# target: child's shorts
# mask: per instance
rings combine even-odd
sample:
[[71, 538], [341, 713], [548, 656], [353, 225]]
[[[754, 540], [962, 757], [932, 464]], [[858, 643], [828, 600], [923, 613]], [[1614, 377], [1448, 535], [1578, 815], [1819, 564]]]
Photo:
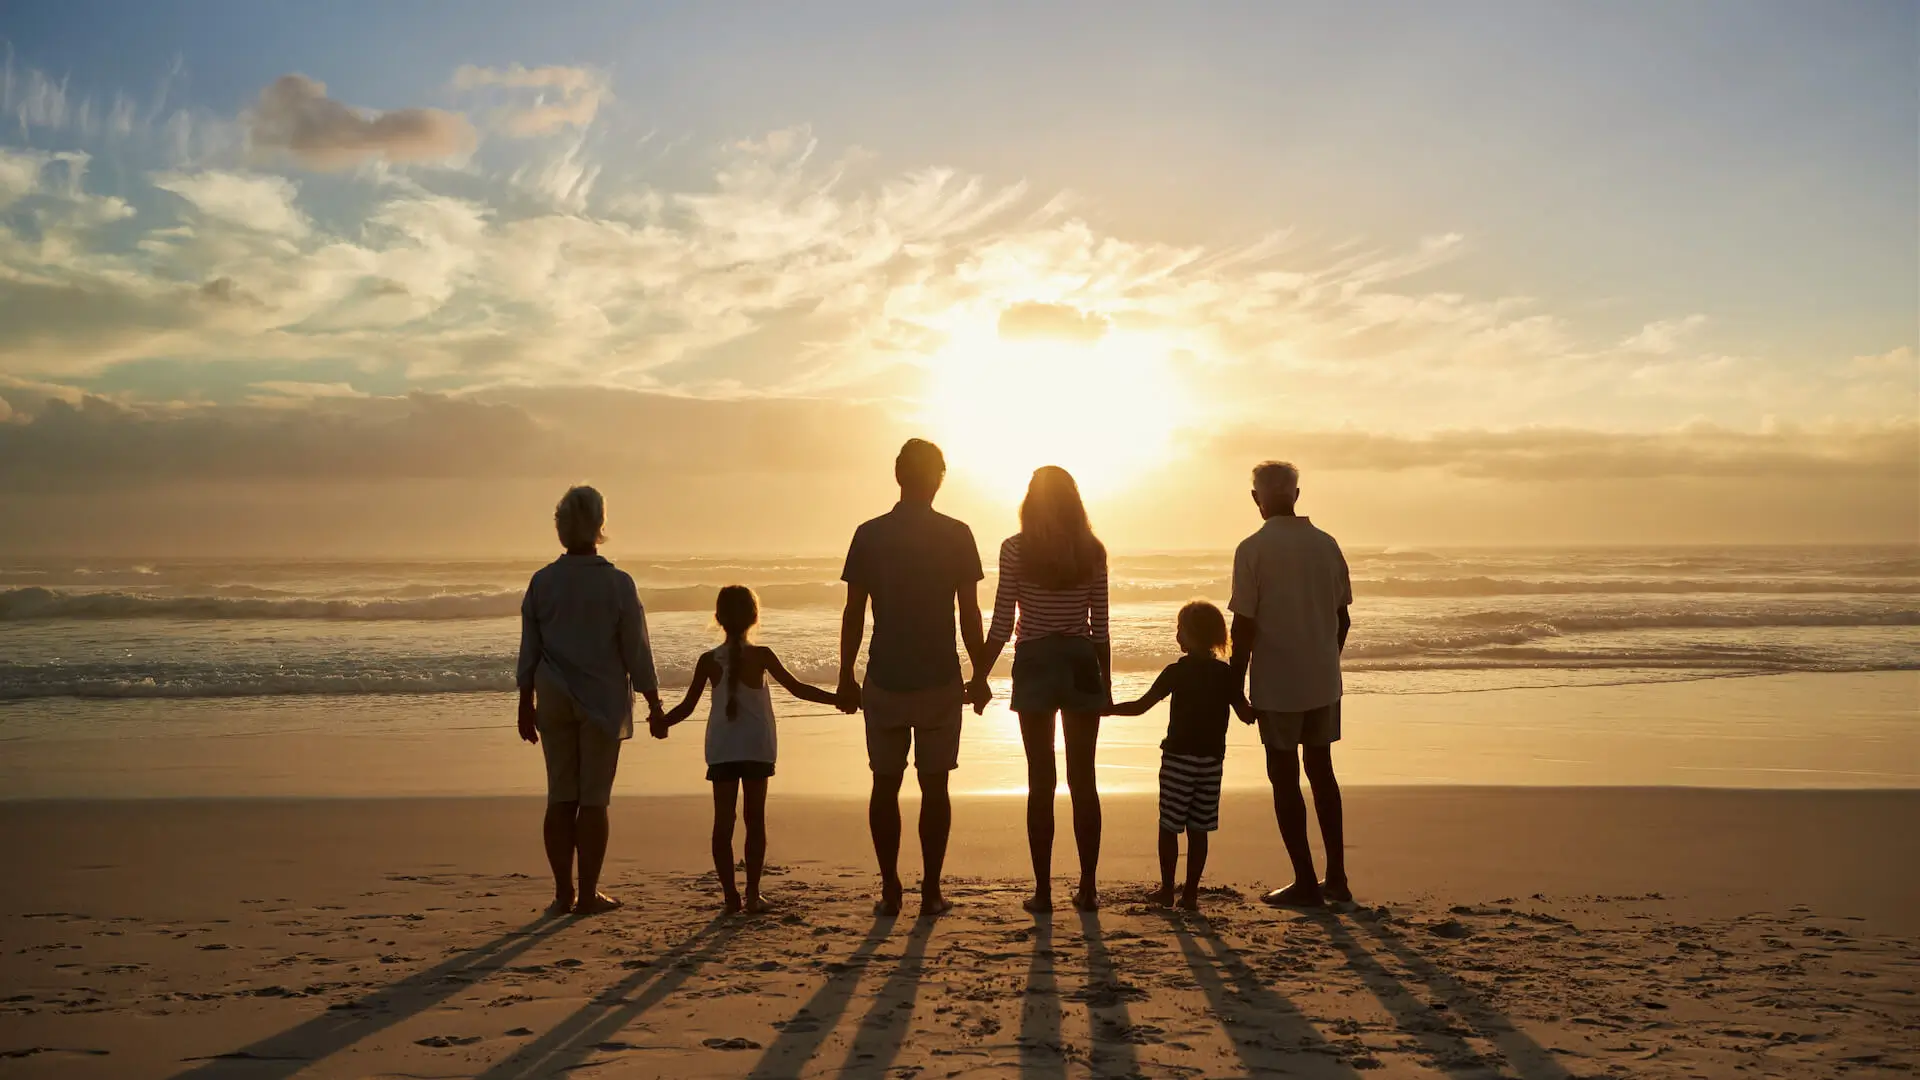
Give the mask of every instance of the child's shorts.
[[771, 778], [775, 771], [774, 763], [755, 761], [730, 761], [709, 764], [706, 777], [710, 781], [720, 781], [763, 780]]
[[1219, 802], [1224, 762], [1222, 757], [1188, 755], [1163, 751], [1159, 779], [1159, 824], [1161, 829], [1178, 833], [1187, 831], [1210, 832], [1218, 829]]

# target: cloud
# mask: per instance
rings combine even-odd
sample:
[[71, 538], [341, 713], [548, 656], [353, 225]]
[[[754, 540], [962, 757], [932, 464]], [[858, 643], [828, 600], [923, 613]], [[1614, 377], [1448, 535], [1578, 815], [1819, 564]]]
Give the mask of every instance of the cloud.
[[1709, 321], [1707, 315], [1696, 313], [1684, 317], [1657, 321], [1644, 326], [1622, 342], [1622, 349], [1665, 356], [1677, 353]]
[[491, 87], [511, 91], [536, 91], [531, 101], [500, 108], [493, 115], [496, 123], [509, 135], [524, 137], [544, 135], [566, 128], [583, 128], [592, 122], [608, 92], [605, 74], [581, 67], [553, 66], [530, 68], [515, 64], [505, 68], [490, 68], [465, 65], [457, 69], [452, 82], [456, 89], [467, 91]]
[[458, 157], [473, 149], [476, 137], [470, 122], [459, 114], [428, 108], [405, 108], [381, 112], [357, 109], [327, 96], [325, 84], [299, 74], [285, 74], [261, 92], [250, 117], [250, 140], [255, 147], [284, 151], [303, 166], [326, 170], [345, 168], [376, 157], [395, 162], [429, 161]]
[[1305, 468], [1345, 472], [1399, 472], [1429, 470], [1475, 479], [1530, 482], [1614, 481], [1644, 479], [1872, 479], [1920, 483], [1920, 423], [1906, 420], [1875, 424], [1835, 424], [1816, 428], [1785, 426], [1751, 433], [1702, 424], [1657, 434], [1545, 428], [1504, 431], [1446, 431], [1416, 436], [1367, 432], [1266, 432], [1246, 428], [1227, 433], [1208, 443], [1209, 451], [1252, 462], [1269, 457], [1293, 458]]
[[152, 178], [154, 186], [181, 196], [205, 217], [261, 232], [296, 237], [304, 236], [311, 230], [308, 220], [294, 205], [298, 190], [293, 182], [281, 176], [213, 170], [209, 169], [191, 173], [179, 172], [155, 173]]
[[1083, 312], [1070, 305], [1027, 302], [1006, 307], [998, 319], [998, 335], [1005, 340], [1055, 339], [1088, 344], [1099, 341], [1107, 332], [1108, 320], [1097, 312]]

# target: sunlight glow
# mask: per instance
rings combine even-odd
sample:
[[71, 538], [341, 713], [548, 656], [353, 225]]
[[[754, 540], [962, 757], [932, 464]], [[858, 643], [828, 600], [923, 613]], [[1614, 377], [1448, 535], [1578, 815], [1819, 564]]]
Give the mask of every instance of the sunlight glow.
[[1089, 498], [1114, 494], [1169, 458], [1173, 434], [1187, 417], [1188, 397], [1170, 365], [1166, 344], [1144, 334], [1110, 333], [1094, 343], [1050, 339], [1007, 341], [990, 332], [960, 336], [933, 358], [931, 385], [922, 418], [946, 451], [950, 465], [996, 493], [1018, 499], [1035, 467], [1051, 464], [1068, 469]]

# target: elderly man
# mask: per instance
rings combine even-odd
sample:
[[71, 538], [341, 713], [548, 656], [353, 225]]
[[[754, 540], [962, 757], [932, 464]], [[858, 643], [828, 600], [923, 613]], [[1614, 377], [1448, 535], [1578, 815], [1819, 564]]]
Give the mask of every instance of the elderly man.
[[[1350, 626], [1351, 587], [1348, 567], [1337, 541], [1295, 511], [1300, 491], [1298, 470], [1287, 462], [1268, 461], [1253, 469], [1253, 498], [1265, 521], [1236, 551], [1232, 589], [1232, 660], [1236, 677], [1251, 673], [1250, 697], [1265, 750], [1277, 821], [1293, 868], [1294, 882], [1262, 898], [1277, 906], [1313, 907], [1352, 900], [1345, 867], [1341, 798], [1332, 763], [1331, 746], [1340, 738], [1342, 684], [1340, 658]], [[1303, 755], [1326, 850], [1327, 878], [1317, 883], [1299, 778]]]

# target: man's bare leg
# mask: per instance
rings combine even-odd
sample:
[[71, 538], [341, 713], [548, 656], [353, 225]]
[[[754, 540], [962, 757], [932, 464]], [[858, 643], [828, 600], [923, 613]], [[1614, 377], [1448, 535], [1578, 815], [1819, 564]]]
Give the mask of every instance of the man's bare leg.
[[1300, 762], [1295, 747], [1286, 746], [1266, 746], [1267, 771], [1272, 788], [1276, 820], [1293, 868], [1294, 880], [1288, 887], [1267, 893], [1263, 898], [1267, 903], [1283, 906], [1321, 906], [1325, 901], [1318, 884], [1307, 833], [1306, 806], [1299, 785]]
[[543, 841], [555, 883], [555, 899], [548, 912], [556, 915], [570, 912], [576, 900], [573, 879], [577, 802], [557, 802], [548, 805], [543, 824]]
[[1332, 763], [1330, 746], [1304, 747], [1302, 753], [1304, 766], [1313, 795], [1326, 853], [1327, 873], [1320, 887], [1327, 900], [1339, 902], [1352, 902], [1352, 895], [1344, 862], [1343, 811], [1341, 794]]
[[903, 889], [898, 870], [898, 857], [902, 828], [898, 797], [905, 773], [875, 773], [873, 777], [869, 808], [869, 824], [882, 881], [882, 896], [875, 909], [878, 915], [896, 915], [900, 913]]
[[609, 839], [608, 808], [582, 806], [577, 814], [575, 829], [579, 879], [578, 896], [573, 910], [576, 915], [591, 915], [613, 910], [621, 906], [620, 902], [598, 891], [597, 886]]
[[916, 773], [922, 795], [922, 802], [919, 820], [919, 834], [923, 859], [923, 876], [920, 912], [921, 917], [937, 916], [951, 909], [951, 903], [945, 899], [941, 888], [944, 860], [951, 830], [951, 807], [949, 791], [949, 772], [923, 772]]

